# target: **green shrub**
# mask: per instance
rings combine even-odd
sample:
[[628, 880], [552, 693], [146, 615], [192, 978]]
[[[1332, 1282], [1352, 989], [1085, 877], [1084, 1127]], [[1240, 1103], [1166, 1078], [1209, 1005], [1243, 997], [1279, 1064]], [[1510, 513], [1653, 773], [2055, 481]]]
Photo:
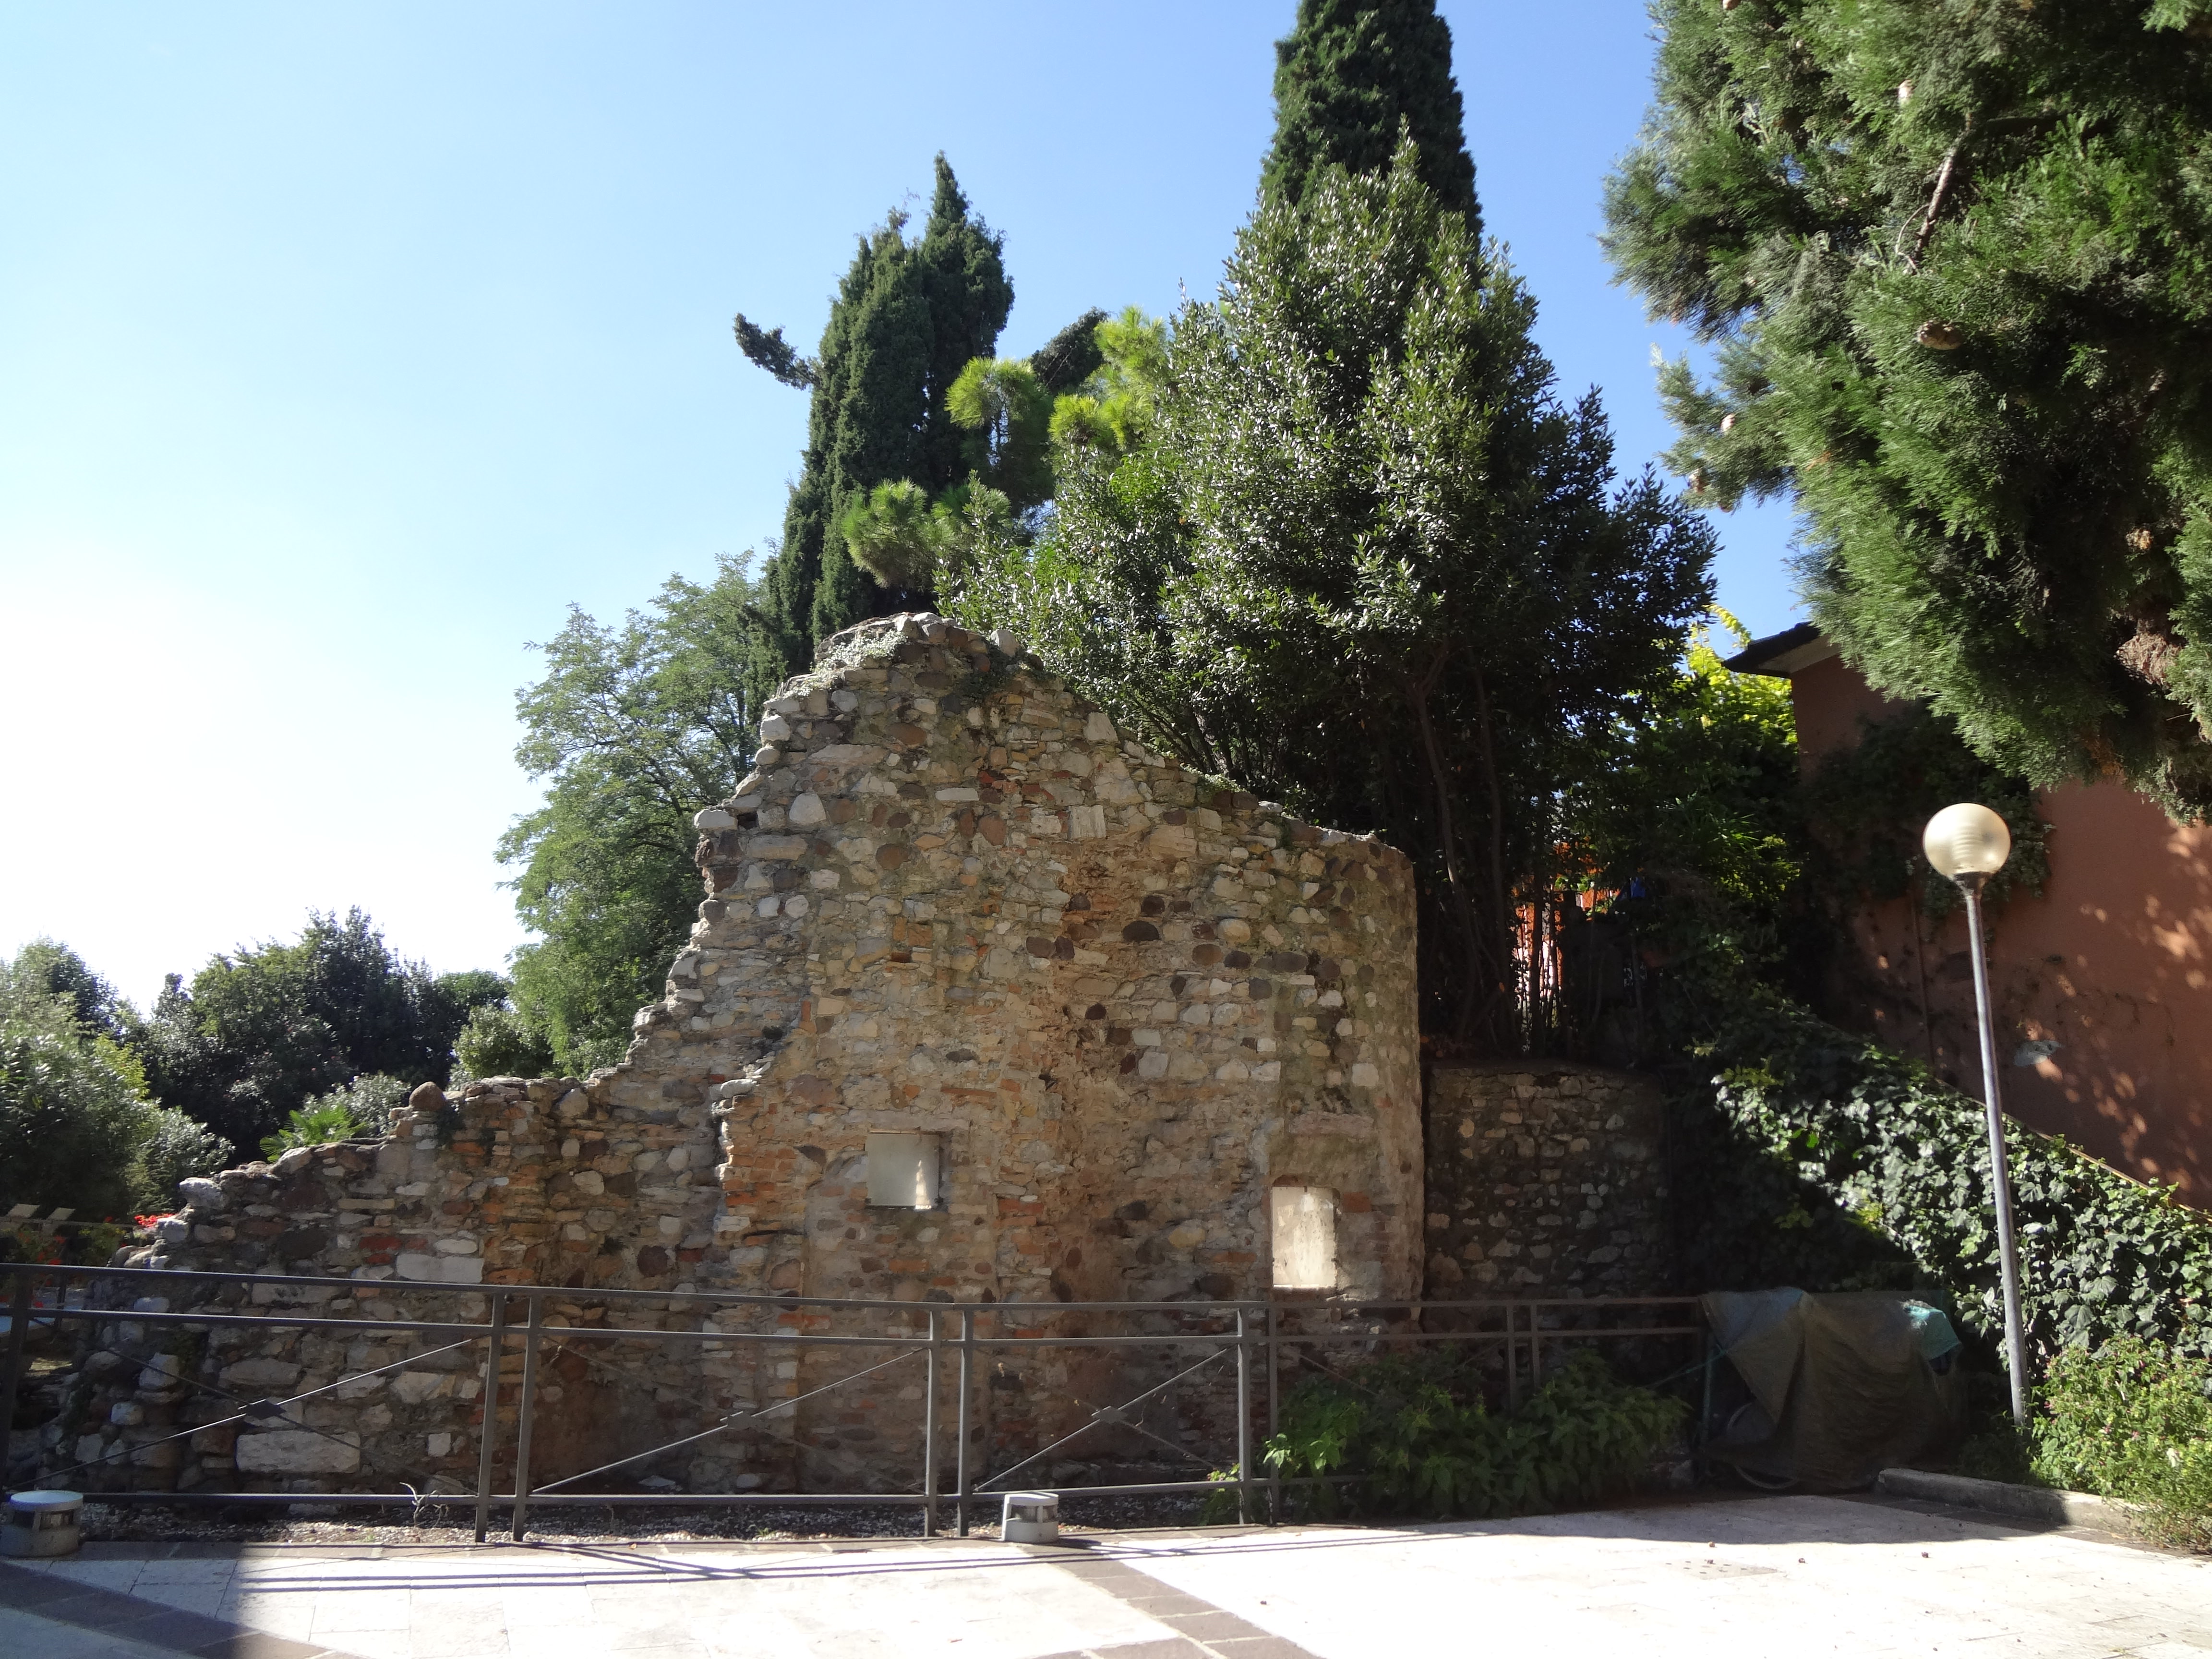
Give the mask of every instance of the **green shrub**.
[[1618, 1381], [1597, 1355], [1578, 1351], [1515, 1413], [1493, 1415], [1485, 1404], [1482, 1373], [1473, 1360], [1431, 1350], [1419, 1355], [1377, 1358], [1336, 1376], [1307, 1377], [1287, 1396], [1281, 1430], [1267, 1442], [1264, 1461], [1277, 1474], [1286, 1477], [1361, 1476], [1357, 1484], [1289, 1488], [1294, 1509], [1323, 1516], [1341, 1511], [1474, 1516], [1525, 1513], [1593, 1499], [1627, 1488], [1684, 1420], [1683, 1403]]
[[140, 1153], [155, 1125], [156, 1109], [145, 1097], [143, 1077], [127, 1050], [82, 1024], [70, 998], [50, 994], [44, 984], [0, 960], [0, 1207], [27, 1200], [40, 1210], [71, 1206], [82, 1217], [124, 1214], [146, 1198]]
[[361, 1128], [337, 1091], [330, 1095], [315, 1097], [293, 1112], [278, 1132], [262, 1139], [261, 1147], [264, 1157], [273, 1160], [292, 1148], [316, 1146], [353, 1138], [361, 1133]]
[[489, 1006], [475, 1009], [455, 1042], [459, 1074], [470, 1078], [501, 1077], [536, 1078], [550, 1074], [556, 1062], [553, 1047], [544, 1032], [522, 1013], [510, 1006]]
[[167, 1107], [153, 1107], [147, 1114], [148, 1134], [139, 1150], [143, 1200], [157, 1212], [176, 1206], [178, 1183], [187, 1178], [210, 1174], [222, 1169], [234, 1151], [231, 1143], [182, 1112]]
[[331, 1106], [342, 1107], [355, 1127], [355, 1134], [363, 1137], [381, 1137], [388, 1133], [392, 1115], [404, 1107], [412, 1091], [410, 1084], [404, 1079], [383, 1073], [371, 1073], [356, 1077], [343, 1087], [308, 1098], [303, 1108], [310, 1112]]
[[2138, 1525], [2158, 1540], [2212, 1552], [2212, 1363], [2130, 1337], [2119, 1337], [2091, 1349], [2068, 1349], [2051, 1364], [2039, 1396], [2033, 1429], [2035, 1473], [2051, 1484], [2140, 1504]]
[[[1796, 1283], [1814, 1291], [1878, 1281], [1885, 1272], [1948, 1291], [1962, 1321], [1986, 1338], [2002, 1328], [1984, 1115], [1979, 1102], [1931, 1079], [1919, 1065], [1831, 1026], [1764, 988], [1676, 985], [1671, 993], [1700, 1039], [1673, 1103], [1709, 1164], [1702, 1182], [1711, 1201], [1686, 1204], [1704, 1237], [1689, 1237], [1684, 1272], [1705, 1288], [1735, 1283]], [[2109, 1168], [2062, 1140], [2009, 1123], [2008, 1146], [2032, 1363], [2133, 1335], [2193, 1355], [2212, 1354], [2212, 1330], [2201, 1317], [2212, 1291], [2212, 1219]], [[1796, 1212], [1770, 1215], [1787, 1188]]]

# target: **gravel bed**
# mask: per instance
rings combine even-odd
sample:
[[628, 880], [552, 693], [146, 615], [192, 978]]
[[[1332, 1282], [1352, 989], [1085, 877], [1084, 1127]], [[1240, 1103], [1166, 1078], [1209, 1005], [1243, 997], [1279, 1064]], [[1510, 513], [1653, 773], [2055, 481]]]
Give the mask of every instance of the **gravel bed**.
[[[419, 1526], [389, 1519], [348, 1520], [335, 1508], [307, 1502], [258, 1505], [246, 1514], [137, 1504], [103, 1505], [91, 1497], [82, 1510], [82, 1536], [94, 1542], [228, 1542], [359, 1547], [466, 1545], [474, 1542], [472, 1505], [467, 1501], [425, 1505]], [[565, 1507], [539, 1512], [528, 1528], [529, 1540], [540, 1543], [675, 1543], [721, 1541], [804, 1542], [920, 1538], [921, 1517], [911, 1506], [811, 1506], [794, 1504], [641, 1514], [635, 1509]], [[1158, 1494], [1062, 1500], [1062, 1532], [1073, 1534], [1196, 1525], [1200, 1520], [1204, 1494]], [[999, 1535], [997, 1505], [978, 1502], [970, 1535], [990, 1540]], [[506, 1513], [493, 1510], [493, 1540], [505, 1540]], [[946, 1533], [952, 1528], [950, 1501], [939, 1510]]]

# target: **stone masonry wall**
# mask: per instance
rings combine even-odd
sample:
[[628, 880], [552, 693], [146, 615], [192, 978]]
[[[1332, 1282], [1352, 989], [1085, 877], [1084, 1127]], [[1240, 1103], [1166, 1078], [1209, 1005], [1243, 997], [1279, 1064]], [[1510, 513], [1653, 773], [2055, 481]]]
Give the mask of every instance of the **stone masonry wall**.
[[[1299, 1180], [1340, 1193], [1344, 1288], [1366, 1297], [1405, 1295], [1417, 1277], [1420, 1149], [1410, 865], [1394, 848], [1302, 824], [1121, 740], [1108, 717], [977, 636], [929, 618], [866, 624], [829, 643], [826, 665], [772, 702], [756, 772], [726, 805], [701, 813], [702, 861], [712, 895], [664, 1003], [640, 1015], [639, 1070], [706, 1085], [723, 1128], [723, 1261], [732, 1283], [823, 1296], [1106, 1300], [1265, 1295], [1268, 1285], [1267, 1186]], [[933, 1131], [945, 1136], [948, 1193], [941, 1213], [870, 1211], [861, 1164], [868, 1130]]]
[[1661, 1141], [1662, 1102], [1656, 1082], [1643, 1075], [1548, 1061], [1433, 1066], [1427, 1082], [1427, 1294], [1437, 1300], [1501, 1295], [1534, 1297], [1642, 1296], [1672, 1292], [1674, 1286]]
[[[660, 1001], [641, 1012], [627, 1060], [586, 1079], [499, 1079], [417, 1093], [384, 1143], [308, 1148], [187, 1186], [188, 1206], [137, 1265], [333, 1275], [358, 1284], [299, 1298], [333, 1317], [485, 1316], [481, 1293], [431, 1297], [425, 1285], [559, 1285], [556, 1325], [678, 1323], [695, 1314], [592, 1300], [599, 1288], [998, 1304], [1263, 1298], [1270, 1291], [1269, 1188], [1319, 1187], [1334, 1205], [1339, 1294], [1399, 1299], [1419, 1292], [1423, 1177], [1411, 866], [1394, 848], [1308, 825], [1122, 740], [1106, 715], [1043, 674], [1008, 635], [989, 641], [927, 615], [871, 622], [826, 642], [817, 666], [770, 703], [755, 772], [697, 819], [706, 899]], [[241, 1335], [219, 1326], [195, 1346], [151, 1328], [55, 1427], [55, 1456], [143, 1446], [148, 1459], [110, 1483], [272, 1488], [473, 1482], [480, 1358], [402, 1336]], [[714, 1342], [628, 1353], [613, 1342], [559, 1350], [536, 1431], [547, 1476], [675, 1437], [714, 1413], [793, 1398], [849, 1361]], [[768, 1431], [721, 1435], [676, 1474], [696, 1490], [789, 1486], [816, 1479], [789, 1444], [797, 1429], [851, 1481], [910, 1477], [879, 1465], [909, 1440], [920, 1389], [891, 1377]], [[992, 1370], [988, 1419], [1008, 1445], [1055, 1429], [1067, 1414], [1040, 1399], [1075, 1378], [1094, 1391], [1113, 1381], [1066, 1349], [1024, 1376]], [[876, 1130], [933, 1133], [941, 1144], [941, 1197], [932, 1210], [869, 1205], [866, 1137]], [[290, 1424], [152, 1443], [228, 1408], [178, 1385], [179, 1368], [232, 1394], [295, 1392], [381, 1364], [393, 1369], [295, 1409]], [[825, 1328], [827, 1321], [769, 1304], [716, 1328]]]

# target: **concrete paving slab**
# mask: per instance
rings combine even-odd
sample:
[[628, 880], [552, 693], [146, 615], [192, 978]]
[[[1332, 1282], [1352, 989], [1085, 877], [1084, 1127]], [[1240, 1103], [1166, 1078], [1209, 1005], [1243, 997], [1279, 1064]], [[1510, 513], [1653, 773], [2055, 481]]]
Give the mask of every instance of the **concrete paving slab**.
[[1401, 1651], [1534, 1653], [1541, 1659], [1711, 1659], [1711, 1655], [2002, 1656], [2021, 1659], [2212, 1659], [2212, 1562], [1900, 1503], [1782, 1497], [1485, 1523], [1372, 1528], [1307, 1527], [1121, 1535], [1050, 1549], [975, 1540], [853, 1546], [367, 1547], [351, 1552], [242, 1546], [226, 1556], [150, 1550], [0, 1571], [0, 1653], [48, 1659], [153, 1659], [185, 1650], [289, 1659], [1362, 1659]]
[[1326, 1659], [1366, 1659], [1376, 1652], [1379, 1616], [1394, 1647], [1536, 1652], [1549, 1659], [1611, 1658], [1631, 1645], [1642, 1659], [1709, 1659], [1712, 1653], [1863, 1656], [2002, 1652], [2014, 1659], [2105, 1659], [2179, 1641], [2199, 1659], [2210, 1650], [2190, 1642], [2212, 1614], [2212, 1561], [1830, 1498], [1778, 1498], [1615, 1513], [1376, 1530], [1285, 1529], [1269, 1534], [1119, 1541], [1107, 1547], [1116, 1559]]

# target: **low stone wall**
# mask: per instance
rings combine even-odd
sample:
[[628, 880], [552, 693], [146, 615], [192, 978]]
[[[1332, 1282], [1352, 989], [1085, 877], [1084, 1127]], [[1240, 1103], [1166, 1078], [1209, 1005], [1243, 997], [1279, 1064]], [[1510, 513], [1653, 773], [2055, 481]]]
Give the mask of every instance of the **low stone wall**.
[[1489, 1295], [1587, 1297], [1662, 1294], [1675, 1289], [1661, 1142], [1662, 1100], [1656, 1080], [1638, 1074], [1553, 1062], [1432, 1066], [1426, 1084], [1428, 1297], [1443, 1299]]
[[[385, 1141], [306, 1148], [183, 1186], [187, 1206], [131, 1265], [348, 1279], [352, 1287], [210, 1286], [184, 1306], [149, 1301], [137, 1311], [237, 1311], [362, 1320], [483, 1322], [488, 1301], [464, 1288], [484, 1282], [562, 1285], [580, 1293], [550, 1308], [554, 1329], [605, 1320], [587, 1293], [597, 1286], [672, 1286], [697, 1273], [714, 1234], [716, 1136], [704, 1102], [616, 1102], [617, 1073], [583, 1080], [491, 1079], [444, 1093], [425, 1085]], [[283, 1490], [321, 1485], [473, 1486], [481, 1426], [481, 1352], [448, 1351], [447, 1340], [398, 1332], [336, 1333], [213, 1325], [199, 1332], [125, 1322], [102, 1328], [74, 1414], [49, 1430], [48, 1464], [100, 1461], [76, 1480], [92, 1490], [148, 1486]], [[564, 1356], [540, 1386], [547, 1407], [536, 1431], [553, 1468], [605, 1445], [631, 1451], [674, 1436], [696, 1413]], [[289, 1409], [283, 1427], [234, 1424], [177, 1439], [179, 1429], [234, 1415], [241, 1401], [306, 1395], [347, 1376], [387, 1368]], [[502, 1413], [510, 1467], [516, 1394], [509, 1388]], [[647, 1308], [633, 1316], [655, 1325], [662, 1316]]]

